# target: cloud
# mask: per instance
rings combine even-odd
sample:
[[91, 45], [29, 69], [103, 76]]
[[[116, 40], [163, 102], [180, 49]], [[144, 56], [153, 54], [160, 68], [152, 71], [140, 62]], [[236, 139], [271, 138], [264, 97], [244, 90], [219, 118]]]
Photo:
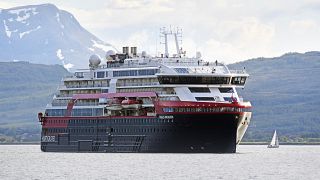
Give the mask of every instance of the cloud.
[[[288, 3], [287, 1], [269, 0], [256, 1], [254, 0], [243, 1], [233, 0], [204, 0], [194, 1], [172, 0], [109, 0], [105, 1], [93, 0], [89, 2], [81, 2], [74, 0], [66, 1], [58, 0], [54, 2], [61, 9], [69, 11], [77, 18], [81, 25], [103, 40], [114, 45], [119, 49], [123, 46], [138, 46], [138, 49], [147, 51], [153, 54], [157, 54], [157, 51], [163, 51], [163, 45], [160, 45], [159, 30], [160, 27], [172, 25], [183, 28], [183, 47], [189, 56], [194, 56], [196, 51], [202, 51], [203, 58], [212, 59], [217, 59], [228, 62], [263, 56], [273, 56], [280, 55], [287, 52], [314, 50], [319, 49], [320, 36], [318, 35], [320, 18], [319, 4], [318, 0], [293, 0]], [[4, 0], [0, 2], [1, 7], [15, 6], [10, 1]], [[35, 0], [25, 0], [24, 3], [35, 3]], [[175, 54], [175, 50], [171, 47], [170, 52]]]
[[315, 21], [308, 19], [306, 20], [292, 20], [290, 23], [290, 27], [293, 29], [303, 29], [305, 30], [314, 29], [318, 27], [317, 23]]
[[17, 3], [12, 2], [8, 1], [1, 1], [0, 4], [0, 9], [7, 9], [12, 7], [19, 6], [19, 4]]

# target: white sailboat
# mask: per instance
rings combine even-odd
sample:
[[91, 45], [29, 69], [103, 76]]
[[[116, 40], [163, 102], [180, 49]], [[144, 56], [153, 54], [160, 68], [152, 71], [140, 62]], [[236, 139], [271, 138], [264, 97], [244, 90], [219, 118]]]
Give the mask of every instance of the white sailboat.
[[268, 144], [268, 148], [279, 148], [279, 142], [278, 137], [276, 131], [275, 129], [273, 137], [269, 145]]

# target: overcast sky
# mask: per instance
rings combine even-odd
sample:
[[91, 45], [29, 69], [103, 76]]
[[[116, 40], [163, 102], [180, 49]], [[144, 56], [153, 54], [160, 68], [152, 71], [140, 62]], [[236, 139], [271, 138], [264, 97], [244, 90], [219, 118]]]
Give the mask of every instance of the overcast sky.
[[217, 59], [227, 63], [258, 57], [268, 57], [279, 56], [288, 52], [302, 52], [320, 50], [320, 0], [242, 0], [196, 0], [192, 1], [184, 0], [92, 0], [88, 1], [70, 0], [54, 0], [50, 1], [42, 0], [0, 0], [0, 8], [6, 8], [31, 4], [50, 3], [54, 4], [60, 9], [66, 10], [72, 13], [78, 20], [82, 26], [102, 40], [115, 46], [120, 50], [122, 46], [133, 45], [138, 46], [139, 51], [145, 50], [151, 54], [155, 54], [164, 49], [160, 43], [159, 28], [165, 26], [178, 26], [183, 29], [183, 35], [182, 46], [189, 56], [195, 56], [196, 51], [200, 51], [206, 60], [213, 60]]

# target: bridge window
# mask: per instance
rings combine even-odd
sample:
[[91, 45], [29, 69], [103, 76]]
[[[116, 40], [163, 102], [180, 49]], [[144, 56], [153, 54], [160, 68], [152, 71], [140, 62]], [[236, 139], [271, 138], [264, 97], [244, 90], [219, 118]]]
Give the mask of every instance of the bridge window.
[[238, 85], [244, 85], [246, 81], [246, 77], [232, 77], [232, 79], [231, 84]]
[[160, 84], [229, 84], [230, 77], [221, 77], [203, 76], [160, 76], [158, 77]]
[[190, 92], [193, 93], [210, 93], [210, 89], [205, 87], [189, 87]]
[[234, 93], [233, 88], [218, 88], [221, 93]]

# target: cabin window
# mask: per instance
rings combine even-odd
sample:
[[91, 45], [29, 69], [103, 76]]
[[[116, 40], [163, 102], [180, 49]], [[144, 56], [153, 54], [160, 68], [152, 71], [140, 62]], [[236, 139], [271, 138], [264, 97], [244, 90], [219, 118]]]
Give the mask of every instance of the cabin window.
[[102, 93], [108, 93], [108, 89], [102, 89]]
[[105, 76], [105, 72], [103, 71], [99, 71], [101, 72], [97, 72], [97, 78], [104, 78]]
[[75, 72], [75, 76], [78, 78], [83, 78], [84, 77], [83, 72]]

